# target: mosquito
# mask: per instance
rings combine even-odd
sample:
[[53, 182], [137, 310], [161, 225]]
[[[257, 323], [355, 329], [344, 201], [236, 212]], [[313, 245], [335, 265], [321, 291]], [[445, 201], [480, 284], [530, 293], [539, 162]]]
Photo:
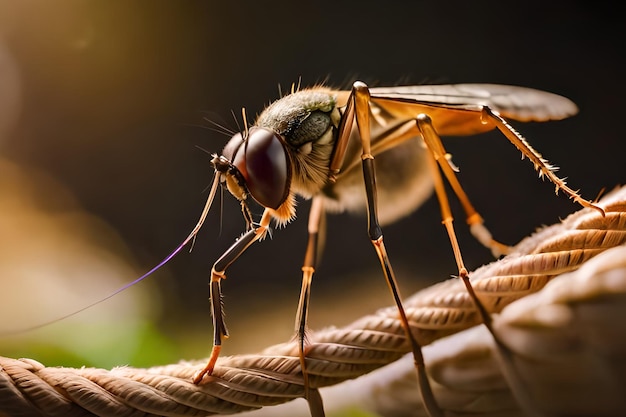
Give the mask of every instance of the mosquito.
[[[498, 340], [492, 329], [490, 316], [472, 288], [456, 237], [444, 180], [449, 184], [462, 206], [471, 232], [478, 241], [498, 256], [507, 253], [509, 247], [494, 239], [457, 179], [457, 170], [443, 144], [440, 136], [466, 136], [497, 129], [533, 164], [540, 177], [546, 177], [555, 187], [581, 206], [603, 210], [582, 197], [555, 174], [556, 168], [531, 147], [524, 137], [510, 126], [506, 119], [521, 121], [546, 121], [566, 118], [577, 113], [577, 105], [562, 96], [529, 88], [492, 84], [427, 85], [370, 88], [358, 80], [349, 91], [334, 90], [323, 86], [302, 89], [296, 88], [264, 109], [254, 123], [233, 136], [219, 155], [213, 153], [211, 161], [215, 174], [207, 201], [197, 224], [182, 246], [194, 239], [205, 219], [218, 189], [224, 185], [240, 203], [247, 228], [214, 264], [211, 271], [210, 292], [214, 333], [213, 347], [207, 364], [195, 374], [193, 382], [199, 384], [204, 376], [212, 373], [228, 330], [225, 324], [221, 286], [228, 267], [240, 257], [248, 247], [268, 235], [272, 222], [281, 227], [296, 217], [295, 196], [312, 200], [308, 223], [308, 238], [302, 270], [302, 284], [295, 324], [295, 331], [304, 386], [304, 395], [314, 416], [324, 415], [322, 400], [317, 390], [311, 386], [306, 359], [307, 319], [312, 278], [324, 243], [326, 213], [343, 211], [363, 213], [367, 216], [367, 232], [381, 265], [382, 272], [395, 303], [413, 355], [423, 404], [430, 416], [441, 416], [442, 412], [433, 394], [426, 371], [419, 341], [411, 331], [390, 259], [385, 247], [381, 225], [389, 224], [414, 211], [434, 190], [439, 202], [443, 224], [449, 237], [458, 271], [485, 325]], [[255, 221], [250, 207], [251, 203], [264, 208], [259, 221]]]

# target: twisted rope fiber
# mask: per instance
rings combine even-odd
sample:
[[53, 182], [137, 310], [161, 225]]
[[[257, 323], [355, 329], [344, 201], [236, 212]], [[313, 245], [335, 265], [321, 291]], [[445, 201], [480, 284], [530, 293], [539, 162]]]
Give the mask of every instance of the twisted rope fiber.
[[[198, 387], [191, 383], [192, 374], [206, 362], [201, 360], [145, 369], [122, 367], [111, 369], [46, 367], [32, 359], [14, 359], [0, 357], [0, 416], [192, 416], [216, 414], [231, 414], [285, 402], [303, 396], [303, 387], [296, 343], [290, 342], [268, 348], [260, 354], [235, 356], [221, 358], [212, 376], [206, 377]], [[605, 219], [594, 210], [584, 209], [570, 216], [561, 223], [541, 230], [518, 244], [511, 255], [478, 269], [471, 274], [473, 285], [488, 310], [495, 314], [517, 299], [540, 290], [553, 276], [576, 269], [584, 262], [607, 249], [626, 243], [626, 187], [600, 201], [606, 212]], [[364, 374], [397, 360], [409, 351], [395, 308], [389, 307], [362, 318], [341, 329], [330, 328], [310, 335], [307, 361], [312, 385], [316, 387], [329, 386]], [[418, 292], [404, 302], [413, 331], [422, 345], [479, 324], [480, 320], [460, 279], [451, 279]]]

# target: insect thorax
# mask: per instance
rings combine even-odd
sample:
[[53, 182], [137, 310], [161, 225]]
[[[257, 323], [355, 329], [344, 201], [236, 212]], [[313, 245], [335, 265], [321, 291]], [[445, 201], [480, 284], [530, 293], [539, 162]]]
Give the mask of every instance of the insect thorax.
[[256, 122], [257, 126], [270, 129], [281, 135], [285, 140], [292, 167], [291, 190], [295, 193], [309, 198], [318, 193], [328, 180], [330, 160], [334, 149], [339, 121], [341, 116], [334, 96], [331, 90], [320, 87], [295, 92], [274, 102], [261, 113]]

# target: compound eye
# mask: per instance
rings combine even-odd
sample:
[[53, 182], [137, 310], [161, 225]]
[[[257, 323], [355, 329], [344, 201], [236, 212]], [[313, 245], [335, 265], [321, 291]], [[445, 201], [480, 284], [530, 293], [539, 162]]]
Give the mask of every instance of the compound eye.
[[251, 195], [257, 202], [265, 207], [276, 209], [284, 202], [289, 194], [291, 175], [290, 162], [282, 140], [275, 132], [264, 128], [253, 127], [249, 130], [249, 135], [245, 143], [244, 151], [236, 151], [232, 164], [240, 171], [246, 182], [246, 186]]
[[241, 146], [245, 142], [241, 133], [236, 133], [229, 141], [223, 149], [222, 152], [222, 156], [231, 161], [233, 160], [235, 155]]

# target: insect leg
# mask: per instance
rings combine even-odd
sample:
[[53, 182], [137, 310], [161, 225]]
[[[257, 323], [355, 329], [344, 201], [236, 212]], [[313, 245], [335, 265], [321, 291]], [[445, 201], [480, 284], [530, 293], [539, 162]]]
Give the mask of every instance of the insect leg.
[[555, 186], [555, 192], [562, 190], [568, 197], [584, 207], [589, 207], [598, 210], [605, 217], [605, 212], [601, 207], [581, 197], [579, 193], [567, 186], [565, 180], [558, 177], [554, 172], [558, 169], [549, 163], [546, 159], [529, 144], [524, 137], [508, 124], [506, 120], [493, 111], [485, 105], [482, 109], [482, 116], [485, 123], [492, 122], [507, 138], [517, 149], [521, 151], [523, 156], [528, 157], [533, 164], [540, 177], [546, 176]]
[[504, 373], [514, 395], [520, 404], [529, 415], [540, 415], [532, 406], [527, 394], [528, 392], [522, 379], [514, 365], [514, 354], [501, 340], [493, 329], [491, 317], [473, 289], [467, 270], [464, 265], [454, 229], [452, 216], [442, 177], [439, 170], [439, 166], [454, 189], [453, 181], [458, 184], [455, 174], [446, 157], [446, 153], [442, 143], [432, 124], [430, 117], [422, 114], [415, 119], [429, 150], [430, 157], [429, 159], [437, 197], [440, 205], [443, 223], [448, 233], [459, 271], [459, 276], [462, 280], [470, 297], [478, 311], [483, 323], [491, 334], [495, 342], [499, 352]]
[[222, 338], [228, 337], [228, 332], [225, 325], [221, 289], [221, 280], [226, 278], [226, 269], [254, 242], [265, 236], [269, 228], [271, 217], [269, 210], [266, 209], [263, 214], [260, 223], [256, 224], [236, 241], [215, 263], [212, 268], [211, 275], [210, 293], [214, 332], [214, 338], [213, 347], [208, 361], [205, 367], [194, 375], [193, 380], [194, 384], [199, 384], [205, 375], [211, 375], [221, 350]]
[[483, 321], [490, 331], [492, 331], [491, 322], [491, 317], [481, 302], [476, 295], [470, 282], [468, 272], [464, 265], [460, 249], [453, 226], [453, 218], [442, 178], [439, 169], [440, 168], [450, 183], [458, 185], [460, 191], [463, 192], [459, 185], [453, 170], [446, 157], [447, 154], [440, 139], [433, 126], [430, 117], [424, 114], [420, 114], [416, 119], [416, 122], [430, 155], [429, 161], [435, 187], [435, 191], [439, 202], [442, 218], [442, 222], [445, 227], [449, 237], [458, 269], [458, 275], [464, 283], [467, 290], [475, 304]]
[[[484, 221], [481, 215], [477, 212], [457, 178], [455, 174], [456, 169], [452, 164], [449, 158], [450, 156], [445, 150], [439, 137], [436, 133], [423, 141], [430, 141], [427, 146], [442, 168], [445, 176], [462, 206], [466, 216], [466, 222], [469, 226], [471, 234], [484, 246], [492, 251], [493, 256], [497, 258], [503, 255], [510, 253], [511, 247], [500, 242], [494, 239], [491, 233], [484, 225]], [[419, 121], [424, 115], [418, 116], [418, 125], [423, 137], [423, 129], [426, 129], [425, 125], [427, 122], [434, 133], [433, 125], [428, 121]]]
[[[374, 158], [371, 151], [370, 123], [369, 119], [370, 111], [370, 97], [368, 87], [363, 82], [356, 82], [353, 86], [351, 97], [352, 104], [362, 146], [362, 165], [367, 198], [368, 224], [368, 233], [381, 264], [384, 275], [397, 307], [401, 322], [408, 340], [411, 346], [421, 394], [424, 406], [428, 414], [432, 417], [444, 415], [434, 397], [426, 371], [421, 346], [411, 331], [409, 323], [403, 305], [397, 282], [383, 241], [383, 233], [378, 221], [377, 208]], [[345, 135], [351, 132], [339, 130], [339, 141]]]
[[[433, 149], [437, 149], [439, 153], [445, 157], [451, 169], [446, 171], [448, 173], [447, 178], [462, 206], [466, 214], [466, 221], [473, 236], [484, 246], [489, 249], [496, 258], [510, 252], [510, 247], [494, 239], [489, 231], [484, 224], [483, 218], [476, 210], [454, 174], [456, 169], [452, 164], [438, 137], [433, 145]], [[372, 153], [377, 155], [402, 143], [408, 140], [412, 140], [423, 135], [413, 118], [397, 125], [388, 130], [381, 133], [374, 139], [372, 147]]]
[[298, 343], [300, 363], [303, 375], [305, 394], [305, 398], [308, 402], [312, 417], [321, 417], [325, 416], [322, 400], [317, 389], [311, 388], [306, 363], [305, 351], [306, 349], [306, 338], [308, 311], [312, 279], [318, 259], [318, 255], [321, 251], [323, 244], [323, 240], [325, 221], [324, 223], [325, 215], [322, 198], [313, 198], [309, 215], [308, 232], [308, 241], [302, 269], [303, 273], [301, 291], [295, 323], [296, 338]]

